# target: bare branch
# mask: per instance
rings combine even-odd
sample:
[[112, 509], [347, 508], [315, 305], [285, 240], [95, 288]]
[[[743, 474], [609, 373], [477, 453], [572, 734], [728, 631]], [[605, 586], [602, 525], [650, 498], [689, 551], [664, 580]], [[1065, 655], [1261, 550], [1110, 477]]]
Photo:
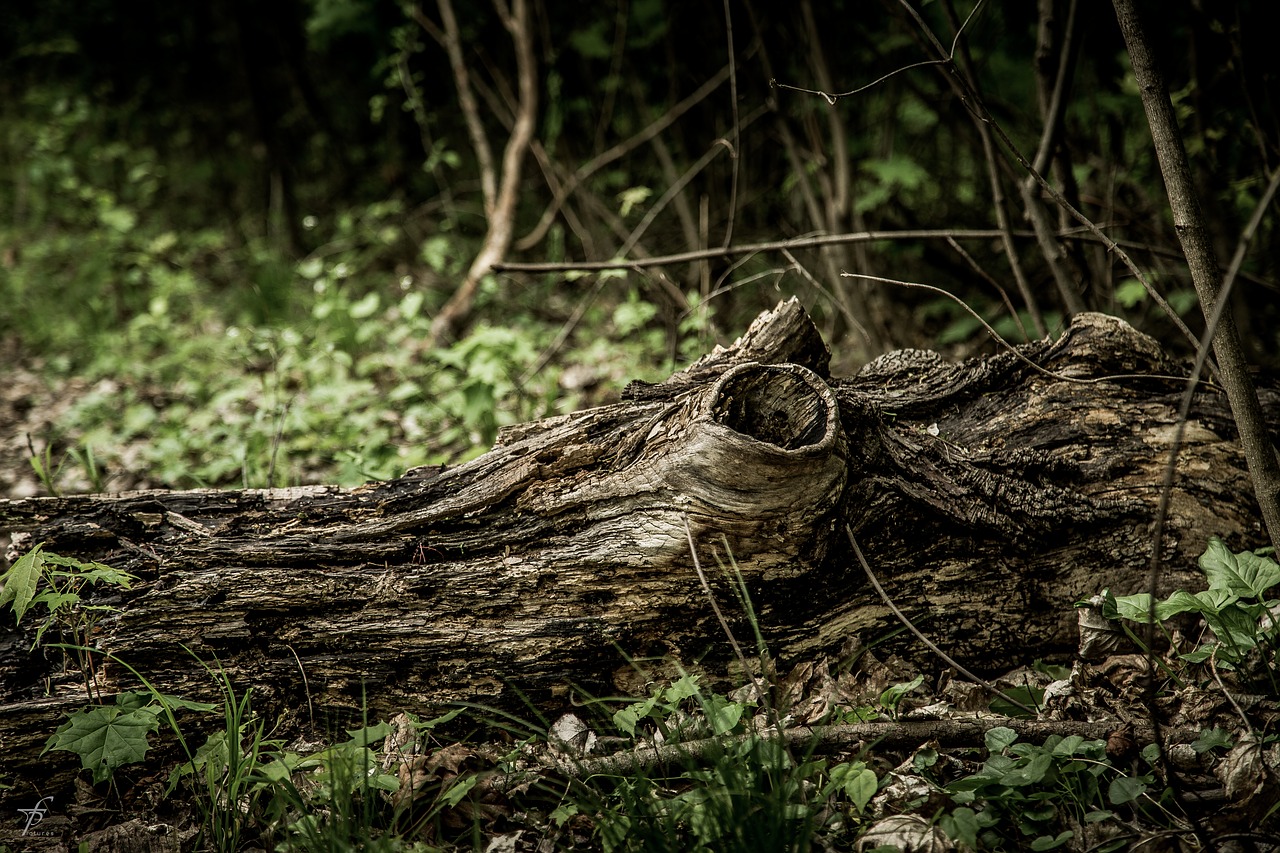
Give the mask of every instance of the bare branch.
[[491, 217], [495, 206], [497, 179], [492, 150], [484, 130], [477, 102], [471, 86], [470, 74], [463, 56], [460, 32], [451, 0], [438, 0], [443, 26], [442, 33], [425, 15], [418, 6], [411, 7], [411, 13], [418, 24], [431, 35], [443, 35], [442, 44], [447, 54], [458, 92], [459, 103], [478, 163], [486, 216]]
[[1002, 232], [992, 229], [921, 229], [896, 231], [875, 231], [828, 235], [706, 249], [653, 257], [634, 259], [619, 258], [603, 261], [559, 262], [553, 263], [496, 262], [491, 268], [496, 272], [545, 272], [590, 271], [666, 266], [702, 261], [713, 258], [789, 249], [815, 248], [840, 244], [890, 240], [940, 239], [952, 238], [962, 240], [988, 240], [1000, 237]]
[[[989, 125], [977, 112], [970, 109], [982, 146], [993, 209], [1000, 232], [1001, 242], [1018, 290], [1027, 309], [1037, 334], [1042, 337], [1048, 333], [1037, 302], [1024, 273], [1012, 236], [1013, 228], [1008, 215], [1003, 184], [1001, 180], [996, 154], [996, 148]], [[945, 61], [943, 76], [961, 101], [967, 103], [971, 97], [977, 100], [976, 77], [970, 73], [968, 61], [962, 66], [954, 61], [958, 51], [962, 57], [966, 56], [960, 38], [964, 26], [958, 28], [950, 52], [941, 44], [923, 19], [907, 0], [899, 0], [916, 21], [921, 32]]]
[[[532, 29], [527, 0], [513, 0], [509, 12], [499, 4], [505, 28], [510, 32], [515, 50], [518, 82], [518, 101], [514, 124], [503, 154], [501, 182], [491, 203], [486, 199], [488, 229], [481, 247], [462, 284], [442, 307], [432, 324], [431, 343], [438, 344], [454, 335], [469, 315], [480, 281], [507, 252], [512, 241], [517, 193], [520, 181], [522, 163], [533, 137], [538, 95]], [[450, 5], [450, 0], [439, 0], [442, 11]], [[456, 34], [456, 20], [452, 26]]]
[[[962, 76], [951, 73], [947, 79], [957, 81], [964, 89], [961, 100], [981, 121], [984, 126], [989, 126], [1010, 154], [1057, 204], [1099, 239], [1125, 266], [1193, 347], [1198, 345], [1198, 339], [1117, 242], [1106, 235], [1101, 228], [1069, 202], [1033, 165], [1009, 137], [990, 113], [980, 98], [970, 89]], [[945, 63], [953, 64], [953, 58], [929, 31], [928, 36]], [[899, 0], [926, 31], [927, 25], [906, 0]], [[1210, 364], [1210, 373], [1217, 379], [1217, 369]]]
[[565, 182], [532, 231], [515, 242], [515, 247], [522, 251], [537, 245], [545, 236], [564, 200], [585, 180], [601, 168], [624, 156], [673, 124], [680, 116], [709, 95], [728, 78], [730, 69], [726, 66], [704, 84], [649, 125], [631, 137], [600, 153], [577, 169]]
[[[499, 773], [485, 777], [477, 787], [483, 791], [506, 792], [553, 773], [574, 779], [600, 775], [628, 775], [670, 764], [681, 765], [698, 760], [705, 755], [720, 755], [732, 744], [755, 738], [768, 741], [780, 740], [791, 748], [818, 755], [861, 750], [873, 743], [884, 748], [908, 749], [933, 741], [941, 745], [983, 747], [985, 735], [996, 725], [1014, 730], [1025, 741], [1041, 742], [1051, 736], [1077, 735], [1092, 740], [1105, 740], [1124, 724], [1117, 721], [1050, 721], [1018, 719], [989, 714], [933, 720], [904, 720], [789, 728], [779, 733], [775, 727], [758, 734], [726, 737], [722, 736], [682, 742], [639, 743], [633, 748], [609, 754], [578, 757], [551, 756], [541, 767], [507, 774]], [[1173, 742], [1189, 744], [1201, 735], [1198, 727], [1184, 726], [1169, 733]], [[1135, 744], [1152, 743], [1153, 733], [1150, 726], [1134, 726], [1130, 735]]]
[[729, 141], [732, 171], [728, 217], [722, 247], [730, 245], [732, 241], [739, 186], [740, 160], [740, 135], [741, 125], [739, 117], [736, 60], [736, 51], [734, 43], [732, 20], [729, 0], [723, 0], [723, 11], [725, 19], [728, 59], [732, 124], [732, 135]]

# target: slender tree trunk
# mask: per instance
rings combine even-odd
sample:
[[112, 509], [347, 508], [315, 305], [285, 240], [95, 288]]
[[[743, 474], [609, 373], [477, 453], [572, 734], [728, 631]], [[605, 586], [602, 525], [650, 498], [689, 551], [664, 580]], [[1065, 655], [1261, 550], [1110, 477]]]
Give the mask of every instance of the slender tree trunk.
[[1133, 0], [1114, 0], [1114, 5], [1147, 116], [1177, 231], [1213, 342], [1213, 350], [1241, 437], [1255, 491], [1272, 545], [1280, 545], [1280, 465], [1274, 444], [1267, 432], [1257, 393], [1248, 371], [1238, 331], [1229, 303], [1220, 292], [1222, 276], [1196, 191], [1187, 156], [1166, 86], [1143, 31]]

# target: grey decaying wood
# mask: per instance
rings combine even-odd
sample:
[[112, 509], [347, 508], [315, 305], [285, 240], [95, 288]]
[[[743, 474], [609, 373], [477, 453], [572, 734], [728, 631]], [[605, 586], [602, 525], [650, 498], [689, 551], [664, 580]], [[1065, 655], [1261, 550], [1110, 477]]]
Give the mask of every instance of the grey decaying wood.
[[[491, 452], [455, 470], [427, 470], [353, 490], [317, 488], [235, 492], [160, 492], [0, 502], [0, 530], [22, 531], [54, 552], [101, 560], [142, 578], [97, 636], [99, 646], [138, 668], [168, 693], [207, 697], [213, 685], [190, 653], [218, 661], [238, 686], [253, 686], [260, 702], [328, 708], [425, 711], [451, 700], [548, 707], [566, 704], [572, 683], [594, 693], [637, 691], [664, 659], [723, 673], [729, 650], [695, 577], [683, 530], [687, 517], [707, 567], [731, 555], [744, 575], [773, 654], [786, 660], [835, 653], [884, 638], [895, 626], [841, 543], [847, 521], [890, 594], [924, 631], [969, 667], [988, 670], [1070, 653], [1075, 644], [1073, 603], [1109, 586], [1121, 593], [1143, 589], [1160, 470], [1176, 414], [1179, 370], [1154, 342], [1113, 318], [1083, 313], [1059, 340], [1023, 346], [1025, 359], [1075, 379], [1126, 377], [1083, 384], [1040, 374], [1010, 352], [954, 364], [933, 353], [903, 350], [877, 360], [849, 379], [831, 379], [825, 345], [795, 300], [761, 316], [733, 347], [717, 350], [660, 385], [628, 385], [622, 403], [508, 429]], [[1211, 534], [1238, 546], [1259, 544], [1263, 536], [1226, 401], [1207, 390], [1196, 399], [1165, 544], [1170, 571], [1164, 586], [1195, 586], [1195, 559]], [[62, 713], [86, 701], [55, 652], [28, 654], [34, 630], [6, 621], [0, 628], [0, 730], [8, 773], [23, 778], [75, 766], [37, 755]], [[107, 661], [97, 676], [104, 692], [133, 684], [121, 667]], [[730, 583], [715, 586], [722, 605], [733, 604]], [[894, 650], [921, 656], [902, 640]]]

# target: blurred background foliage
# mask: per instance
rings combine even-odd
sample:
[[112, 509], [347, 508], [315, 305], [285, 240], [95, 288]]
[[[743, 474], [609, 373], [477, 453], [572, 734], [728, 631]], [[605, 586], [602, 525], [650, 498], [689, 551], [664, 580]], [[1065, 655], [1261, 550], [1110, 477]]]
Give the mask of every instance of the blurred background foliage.
[[[46, 489], [358, 482], [482, 453], [503, 425], [613, 400], [630, 378], [656, 380], [744, 328], [759, 311], [797, 294], [831, 342], [840, 373], [894, 347], [936, 347], [964, 357], [992, 346], [977, 321], [951, 300], [881, 282], [840, 277], [841, 270], [933, 285], [956, 295], [1013, 340], [1059, 330], [1072, 312], [1048, 261], [1067, 269], [1081, 307], [1120, 315], [1179, 352], [1187, 341], [1114, 255], [1049, 202], [1054, 251], [1032, 238], [1021, 167], [985, 133], [953, 89], [920, 23], [897, 1], [676, 3], [671, 0], [542, 0], [532, 6], [540, 110], [516, 205], [514, 262], [629, 259], [822, 234], [929, 229], [932, 235], [593, 273], [502, 273], [485, 277], [463, 333], [430, 347], [430, 322], [465, 274], [487, 228], [479, 171], [438, 27], [439, 9], [384, 0], [215, 0], [187, 5], [144, 0], [10, 0], [0, 15], [0, 354], [67, 403], [22, 439]], [[1193, 332], [1202, 325], [1172, 226], [1146, 123], [1110, 5], [1094, 0], [983, 4], [964, 28], [956, 64], [1009, 139], [1030, 158], [1040, 144], [1057, 69], [1066, 69], [1062, 120], [1047, 175], [1071, 202], [1122, 244]], [[1147, 24], [1167, 75], [1224, 266], [1280, 160], [1279, 61], [1257, 1], [1147, 6]], [[486, 132], [499, 152], [510, 131], [516, 86], [512, 41], [490, 3], [458, 5], [461, 39]], [[1280, 227], [1266, 215], [1246, 255], [1235, 308], [1256, 363], [1278, 366]], [[947, 46], [975, 6], [946, 0], [919, 5], [923, 22]], [[960, 239], [946, 232], [997, 228], [1003, 206], [1011, 238]], [[575, 173], [582, 178], [548, 215], [549, 205]], [[660, 133], [643, 132], [677, 112]]]

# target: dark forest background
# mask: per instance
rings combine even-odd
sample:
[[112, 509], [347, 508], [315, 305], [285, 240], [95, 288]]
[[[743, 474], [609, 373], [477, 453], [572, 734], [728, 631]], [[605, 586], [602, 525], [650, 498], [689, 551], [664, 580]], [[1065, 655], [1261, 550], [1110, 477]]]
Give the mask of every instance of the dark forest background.
[[[979, 4], [868, 2], [532, 2], [523, 22], [532, 48], [533, 132], [517, 183], [506, 262], [569, 262], [643, 258], [815, 236], [878, 231], [883, 239], [788, 250], [764, 250], [611, 271], [506, 271], [481, 276], [455, 323], [439, 323], [500, 214], [484, 205], [484, 164], [462, 106], [442, 6], [375, 0], [224, 0], [187, 5], [141, 0], [7, 1], [0, 10], [0, 325], [6, 360], [38, 377], [65, 404], [26, 433], [27, 454], [84, 486], [266, 484], [390, 476], [413, 464], [460, 459], [484, 449], [501, 425], [612, 399], [629, 378], [655, 379], [743, 329], [758, 311], [796, 294], [823, 328], [842, 373], [894, 347], [931, 347], [962, 357], [993, 346], [975, 317], [941, 293], [839, 275], [846, 272], [931, 285], [956, 296], [1012, 341], [1052, 334], [1080, 309], [1118, 314], [1180, 353], [1203, 325], [1170, 216], [1144, 113], [1111, 5], [1093, 0]], [[1165, 73], [1222, 265], [1234, 257], [1280, 160], [1278, 55], [1257, 3], [1146, 4], [1144, 23]], [[497, 172], [522, 102], [516, 39], [501, 18], [507, 4], [457, 3], [455, 40]], [[1268, 212], [1249, 236], [1233, 301], [1251, 359], [1260, 366], [1279, 366], [1278, 223]], [[1030, 180], [1009, 145], [1040, 167], [1062, 196], [1122, 247], [1167, 306], [1156, 300], [1118, 256]], [[933, 40], [955, 55], [942, 63]]]

